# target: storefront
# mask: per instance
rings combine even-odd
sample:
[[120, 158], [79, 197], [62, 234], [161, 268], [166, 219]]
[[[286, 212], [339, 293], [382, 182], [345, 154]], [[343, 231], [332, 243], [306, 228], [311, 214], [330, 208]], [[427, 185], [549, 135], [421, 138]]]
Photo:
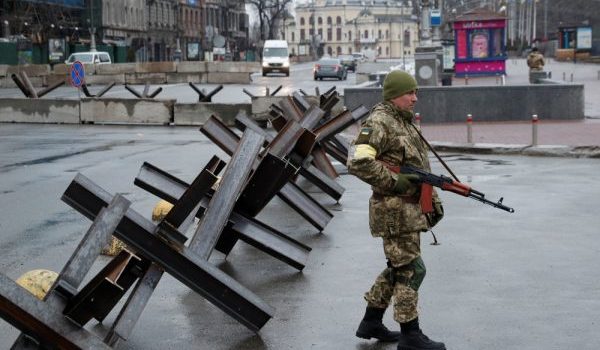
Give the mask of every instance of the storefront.
[[506, 73], [506, 69], [505, 62], [507, 57], [505, 40], [506, 18], [498, 14], [481, 10], [475, 10], [458, 17], [453, 22], [453, 26], [455, 38], [455, 74], [457, 77], [472, 76], [485, 76], [502, 75]]

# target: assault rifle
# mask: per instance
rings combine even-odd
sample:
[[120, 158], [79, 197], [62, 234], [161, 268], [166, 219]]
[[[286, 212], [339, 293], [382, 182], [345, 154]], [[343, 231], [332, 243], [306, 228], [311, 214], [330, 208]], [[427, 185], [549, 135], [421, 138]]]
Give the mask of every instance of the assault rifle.
[[442, 175], [438, 176], [410, 166], [400, 166], [400, 172], [406, 174], [413, 174], [418, 176], [419, 180], [422, 184], [420, 202], [424, 213], [433, 211], [432, 204], [432, 186], [440, 188], [443, 190], [452, 192], [463, 196], [472, 198], [481, 202], [506, 211], [511, 213], [515, 210], [502, 204], [503, 198], [500, 198], [498, 202], [493, 202], [486, 199], [484, 193], [474, 190], [469, 186], [454, 180], [452, 178]]

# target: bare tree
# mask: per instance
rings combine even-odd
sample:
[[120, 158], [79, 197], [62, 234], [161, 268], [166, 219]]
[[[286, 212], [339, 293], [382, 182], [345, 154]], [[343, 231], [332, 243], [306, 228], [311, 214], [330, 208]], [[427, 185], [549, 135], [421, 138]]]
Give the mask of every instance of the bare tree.
[[287, 7], [291, 4], [293, 0], [247, 0], [246, 2], [251, 5], [254, 6], [258, 14], [260, 33], [260, 40], [263, 41], [267, 39], [273, 39], [276, 30], [275, 25], [279, 19], [283, 16]]

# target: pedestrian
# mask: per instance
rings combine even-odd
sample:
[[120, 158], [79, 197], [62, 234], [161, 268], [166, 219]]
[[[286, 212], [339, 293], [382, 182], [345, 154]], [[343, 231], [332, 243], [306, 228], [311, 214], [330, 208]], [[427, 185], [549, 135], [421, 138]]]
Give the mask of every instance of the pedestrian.
[[[428, 230], [443, 218], [443, 208], [440, 200], [434, 190], [433, 197], [433, 213], [423, 213], [419, 202], [420, 190], [416, 175], [407, 175], [399, 172], [400, 166], [410, 166], [430, 172], [427, 145], [414, 122], [413, 108], [417, 100], [417, 82], [411, 75], [403, 71], [396, 70], [388, 74], [383, 83], [383, 102], [374, 106], [353, 143], [353, 150], [347, 164], [349, 172], [372, 186], [372, 195], [369, 200], [369, 224], [372, 237], [382, 237], [384, 254], [387, 259], [387, 266], [377, 278], [371, 288], [364, 296], [367, 303], [366, 312], [356, 332], [357, 337], [368, 339], [373, 338], [386, 342], [398, 341], [398, 349], [429, 349], [442, 350], [446, 349], [443, 343], [430, 340], [420, 329], [417, 306], [418, 290], [425, 275], [425, 266], [421, 257], [420, 242], [420, 233]], [[394, 318], [400, 325], [401, 331], [390, 331], [383, 323], [383, 314], [393, 299]]]
[[543, 71], [545, 63], [544, 57], [539, 51], [537, 47], [533, 47], [527, 58], [527, 64], [531, 71]]

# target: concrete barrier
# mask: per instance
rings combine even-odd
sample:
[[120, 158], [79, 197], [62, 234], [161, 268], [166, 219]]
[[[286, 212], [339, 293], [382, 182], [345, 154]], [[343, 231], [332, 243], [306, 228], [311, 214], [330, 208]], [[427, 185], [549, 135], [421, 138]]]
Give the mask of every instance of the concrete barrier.
[[[191, 62], [186, 61], [182, 62], [157, 62], [135, 63], [120, 63], [104, 65], [96, 64], [84, 64], [86, 84], [105, 84], [113, 82], [120, 84], [143, 84], [147, 82], [154, 84], [186, 83], [245, 84], [250, 82], [250, 74], [261, 71], [259, 62], [207, 62], [203, 61]], [[11, 74], [25, 71], [29, 77], [33, 86], [38, 87], [47, 86], [49, 81], [55, 81], [60, 78], [47, 79], [46, 76], [68, 76], [70, 65], [63, 64], [55, 64], [51, 70], [49, 65], [24, 65], [18, 66], [0, 65], [0, 87], [8, 87], [13, 88], [17, 86], [9, 79]]]
[[247, 84], [251, 82], [250, 75], [252, 73], [246, 72], [208, 72], [207, 75], [207, 83], [212, 84]]
[[[422, 114], [422, 122], [464, 122], [467, 114], [472, 114], [475, 121], [502, 121], [531, 120], [531, 115], [536, 114], [545, 120], [576, 119], [584, 119], [584, 86], [580, 84], [538, 84], [534, 85], [494, 86], [423, 87], [419, 89], [418, 100], [414, 111]], [[344, 97], [346, 105], [349, 109], [353, 109], [362, 104], [368, 109], [382, 100], [382, 88], [345, 88]]]
[[188, 83], [190, 82], [196, 84], [207, 83], [207, 73], [196, 73], [192, 72], [186, 73], [177, 73], [166, 73], [166, 79], [167, 84], [171, 84]]
[[219, 117], [224, 123], [230, 126], [234, 126], [235, 117], [240, 110], [244, 110], [249, 116], [251, 113], [251, 104], [245, 103], [234, 104], [214, 103], [176, 103], [174, 107], [174, 125], [203, 125], [208, 119], [212, 115]]
[[97, 98], [83, 98], [81, 106], [81, 123], [116, 123], [139, 124], [159, 124], [163, 125], [172, 123], [174, 119], [173, 114], [175, 100], [139, 99]]
[[79, 112], [79, 101], [75, 100], [59, 99], [36, 99], [35, 102], [31, 99], [27, 98], [0, 98], [0, 122], [35, 123], [42, 123], [75, 124], [80, 123]]

